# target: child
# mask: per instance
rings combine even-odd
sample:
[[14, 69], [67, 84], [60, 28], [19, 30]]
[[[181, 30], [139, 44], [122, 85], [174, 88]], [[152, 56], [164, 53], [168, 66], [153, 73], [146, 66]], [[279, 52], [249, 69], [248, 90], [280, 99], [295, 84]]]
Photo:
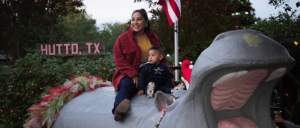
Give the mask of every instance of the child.
[[145, 92], [147, 95], [147, 97], [152, 98], [155, 92], [159, 90], [165, 93], [172, 93], [176, 90], [182, 90], [186, 87], [181, 82], [178, 86], [174, 87], [174, 85], [172, 81], [172, 77], [170, 72], [167, 66], [163, 63], [161, 63], [162, 58], [164, 57], [164, 53], [162, 48], [159, 46], [155, 46], [151, 48], [150, 48], [148, 56], [148, 62], [140, 65], [139, 69], [140, 68], [142, 67], [139, 77], [138, 87], [138, 91], [137, 95], [143, 95]]

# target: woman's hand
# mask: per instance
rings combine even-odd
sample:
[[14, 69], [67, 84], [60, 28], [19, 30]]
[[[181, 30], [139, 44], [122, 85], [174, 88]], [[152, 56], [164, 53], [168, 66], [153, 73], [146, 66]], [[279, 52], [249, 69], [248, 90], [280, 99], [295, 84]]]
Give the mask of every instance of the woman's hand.
[[135, 76], [131, 79], [133, 79], [133, 83], [136, 84], [136, 88], [138, 88], [138, 81], [139, 77], [137, 76]]
[[277, 115], [276, 114], [274, 121], [274, 122], [278, 123], [282, 122], [280, 123], [286, 124], [286, 121]]
[[143, 90], [139, 90], [137, 93], [137, 95], [143, 95], [144, 91]]

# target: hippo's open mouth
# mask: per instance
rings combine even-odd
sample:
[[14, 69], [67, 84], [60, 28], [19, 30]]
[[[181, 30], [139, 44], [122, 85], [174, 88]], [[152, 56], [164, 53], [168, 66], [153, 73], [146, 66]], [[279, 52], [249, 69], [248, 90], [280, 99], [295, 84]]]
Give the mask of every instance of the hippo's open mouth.
[[[247, 117], [247, 112], [239, 110], [249, 99], [253, 94], [256, 88], [263, 82], [267, 82], [282, 76], [286, 72], [286, 68], [285, 67], [279, 68], [270, 73], [269, 77], [266, 79], [267, 74], [268, 76], [268, 69], [257, 69], [249, 71], [245, 70], [231, 73], [224, 75], [215, 81], [212, 85], [213, 89], [211, 93], [211, 103], [217, 117], [218, 117], [218, 111], [229, 111], [235, 113], [234, 116], [223, 117], [218, 120], [218, 128], [257, 128], [259, 127], [256, 122], [248, 118]], [[266, 84], [261, 86], [267, 86]]]

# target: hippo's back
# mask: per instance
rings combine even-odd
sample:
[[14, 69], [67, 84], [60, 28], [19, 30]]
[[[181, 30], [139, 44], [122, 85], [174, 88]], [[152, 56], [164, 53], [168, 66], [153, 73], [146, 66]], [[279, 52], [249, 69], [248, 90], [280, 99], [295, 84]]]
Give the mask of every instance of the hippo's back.
[[145, 95], [141, 96], [134, 96], [131, 101], [131, 105], [129, 111], [125, 114], [120, 122], [116, 122], [113, 117], [112, 110], [115, 99], [117, 92], [113, 87], [103, 87], [91, 92], [85, 92], [80, 96], [75, 98], [66, 104], [64, 106], [61, 110], [56, 120], [53, 125], [53, 128], [95, 128], [118, 127], [139, 127], [140, 123], [143, 122], [142, 117], [149, 115], [154, 111], [158, 112], [157, 111], [154, 105], [154, 99], [148, 99]]

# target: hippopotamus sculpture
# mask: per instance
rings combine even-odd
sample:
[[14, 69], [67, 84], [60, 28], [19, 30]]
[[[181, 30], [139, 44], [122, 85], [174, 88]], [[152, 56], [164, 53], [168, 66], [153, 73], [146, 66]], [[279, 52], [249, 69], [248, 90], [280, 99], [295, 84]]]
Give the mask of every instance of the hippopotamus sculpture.
[[[166, 107], [167, 111], [159, 126], [163, 128], [256, 128], [269, 128], [273, 127], [270, 112], [270, 99], [273, 88], [277, 81], [287, 74], [294, 65], [294, 60], [285, 48], [277, 42], [269, 38], [258, 31], [250, 30], [238, 30], [221, 33], [217, 36], [209, 47], [201, 53], [194, 65], [191, 76], [189, 90], [173, 93], [179, 97], [172, 105]], [[114, 121], [112, 111], [111, 113], [115, 96], [118, 93], [111, 87], [104, 87], [92, 92], [86, 92], [64, 105], [57, 119], [53, 125], [53, 128], [110, 128], [114, 127], [131, 128], [153, 128], [160, 119], [163, 112], [158, 110], [154, 104], [154, 99], [148, 99], [145, 95], [132, 97], [130, 109], [124, 116], [120, 122]]]

